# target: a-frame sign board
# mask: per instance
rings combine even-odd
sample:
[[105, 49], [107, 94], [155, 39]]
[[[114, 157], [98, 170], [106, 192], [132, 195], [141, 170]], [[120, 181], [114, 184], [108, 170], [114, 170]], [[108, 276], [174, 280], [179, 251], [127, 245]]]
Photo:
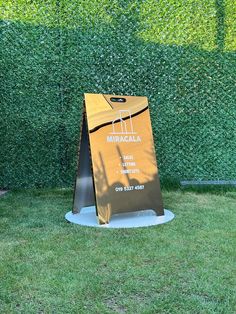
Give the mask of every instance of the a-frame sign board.
[[148, 209], [153, 209], [157, 215], [164, 215], [164, 211], [160, 188], [153, 137], [147, 97], [103, 95], [101, 94], [85, 94], [85, 105], [81, 133], [79, 153], [78, 170], [74, 193], [73, 213], [78, 213], [84, 207], [95, 205], [99, 223], [102, 224], [109, 223], [112, 214], [122, 213]]

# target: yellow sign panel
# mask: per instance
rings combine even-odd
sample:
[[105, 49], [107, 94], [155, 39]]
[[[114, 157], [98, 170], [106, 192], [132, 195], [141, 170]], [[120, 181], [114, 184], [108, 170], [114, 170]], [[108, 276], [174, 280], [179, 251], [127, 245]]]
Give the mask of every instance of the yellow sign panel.
[[74, 196], [74, 203], [73, 212], [78, 213], [83, 206], [96, 205], [98, 219], [100, 224], [108, 223], [112, 214], [137, 211], [139, 210], [152, 209], [159, 215], [164, 215], [157, 165], [147, 97], [103, 95], [101, 94], [85, 94], [85, 112], [82, 126], [79, 157], [79, 164]]

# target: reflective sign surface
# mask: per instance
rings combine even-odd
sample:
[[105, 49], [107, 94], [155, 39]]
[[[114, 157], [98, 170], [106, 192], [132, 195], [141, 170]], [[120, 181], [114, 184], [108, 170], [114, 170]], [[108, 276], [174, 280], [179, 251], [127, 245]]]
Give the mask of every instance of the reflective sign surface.
[[[74, 212], [78, 212], [82, 206], [88, 206], [92, 203], [96, 204], [98, 218], [100, 224], [108, 223], [112, 214], [148, 209], [153, 209], [159, 215], [163, 215], [164, 213], [159, 181], [151, 124], [147, 98], [146, 97], [85, 94], [85, 109], [86, 113], [81, 140], [79, 167], [74, 200]], [[89, 155], [89, 150], [84, 147], [90, 145], [90, 152], [92, 171], [88, 169]], [[88, 133], [89, 139], [89, 144], [86, 138], [87, 134], [84, 133]]]

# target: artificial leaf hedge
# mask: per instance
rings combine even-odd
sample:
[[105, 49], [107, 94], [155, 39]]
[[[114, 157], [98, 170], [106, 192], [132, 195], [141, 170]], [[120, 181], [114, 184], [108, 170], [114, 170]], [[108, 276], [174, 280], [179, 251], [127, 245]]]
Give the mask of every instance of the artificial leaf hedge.
[[0, 2], [0, 100], [1, 104], [0, 127], [1, 136], [0, 163], [0, 188], [60, 186], [72, 185], [75, 173], [82, 104], [83, 92], [124, 94], [133, 95], [147, 95], [150, 101], [152, 120], [161, 178], [175, 180], [228, 180], [236, 178], [236, 97], [235, 80], [236, 76], [235, 39], [235, 9], [233, 0], [190, 1], [155, 0], [137, 1], [113, 1], [103, 0], [87, 1], [67, 0], [39, 1], [21, 0], [16, 2], [7, 0]]

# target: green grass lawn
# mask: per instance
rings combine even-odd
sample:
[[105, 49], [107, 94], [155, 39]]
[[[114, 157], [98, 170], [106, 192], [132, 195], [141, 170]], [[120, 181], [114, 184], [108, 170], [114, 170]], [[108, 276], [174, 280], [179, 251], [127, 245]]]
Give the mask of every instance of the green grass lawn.
[[177, 217], [168, 224], [144, 228], [118, 230], [83, 227], [67, 223], [64, 219], [64, 215], [71, 208], [72, 191], [68, 189], [57, 190], [12, 191], [0, 198], [0, 313], [205, 313], [235, 313], [235, 264], [236, 191], [232, 190], [218, 192], [170, 191], [164, 190], [163, 194], [166, 208], [171, 209]]

